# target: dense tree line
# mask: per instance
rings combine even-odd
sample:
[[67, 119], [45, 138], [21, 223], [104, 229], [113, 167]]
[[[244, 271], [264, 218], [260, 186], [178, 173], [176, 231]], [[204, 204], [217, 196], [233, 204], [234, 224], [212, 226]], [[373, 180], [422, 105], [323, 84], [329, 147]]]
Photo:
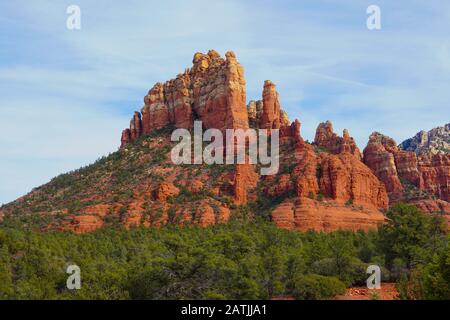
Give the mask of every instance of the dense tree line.
[[[238, 221], [206, 228], [191, 226], [168, 226], [161, 228], [133, 228], [129, 230], [112, 227], [81, 235], [57, 232], [43, 233], [17, 227], [15, 220], [5, 221], [0, 230], [0, 299], [264, 299], [280, 296], [293, 296], [298, 299], [326, 299], [342, 293], [347, 286], [364, 285], [367, 278], [366, 269], [369, 264], [381, 265], [383, 280], [398, 281], [401, 298], [418, 299], [450, 299], [450, 251], [444, 225], [439, 218], [423, 215], [414, 206], [396, 205], [387, 214], [391, 221], [376, 232], [348, 232], [340, 231], [327, 234], [314, 232], [303, 233], [278, 229], [268, 222], [261, 221], [246, 222]], [[76, 263], [81, 269], [81, 290], [67, 290], [66, 267]]]

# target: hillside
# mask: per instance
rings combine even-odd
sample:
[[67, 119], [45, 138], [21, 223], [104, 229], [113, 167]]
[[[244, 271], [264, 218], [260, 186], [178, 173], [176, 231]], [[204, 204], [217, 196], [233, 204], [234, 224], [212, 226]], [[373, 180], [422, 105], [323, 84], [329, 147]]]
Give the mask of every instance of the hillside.
[[[91, 165], [57, 177], [21, 198], [0, 208], [0, 217], [17, 217], [41, 230], [68, 230], [81, 233], [112, 225], [142, 225], [147, 227], [168, 224], [197, 224], [203, 226], [223, 223], [235, 218], [249, 220], [260, 218], [274, 222], [279, 227], [296, 230], [332, 231], [337, 229], [354, 230], [370, 230], [385, 222], [384, 211], [392, 204], [400, 201], [413, 203], [425, 212], [442, 214], [448, 218], [450, 213], [448, 184], [450, 173], [450, 157], [448, 153], [431, 154], [400, 150], [392, 139], [377, 133], [372, 134], [362, 155], [347, 129], [340, 136], [334, 132], [330, 121], [319, 124], [313, 144], [304, 141], [300, 133], [300, 123], [297, 119], [291, 123], [283, 110], [275, 84], [268, 80], [264, 82], [261, 100], [247, 103], [244, 70], [231, 51], [223, 58], [213, 49], [206, 54], [198, 53], [194, 55], [192, 68], [164, 83], [157, 83], [144, 98], [144, 105], [140, 112], [135, 112], [128, 128], [122, 132], [120, 149]], [[171, 134], [175, 128], [184, 128], [192, 131], [195, 120], [202, 121], [204, 130], [216, 128], [222, 131], [226, 129], [280, 129], [280, 163], [277, 175], [260, 175], [260, 165], [242, 164], [221, 165], [217, 164], [174, 165], [169, 156], [175, 143], [170, 141]]]

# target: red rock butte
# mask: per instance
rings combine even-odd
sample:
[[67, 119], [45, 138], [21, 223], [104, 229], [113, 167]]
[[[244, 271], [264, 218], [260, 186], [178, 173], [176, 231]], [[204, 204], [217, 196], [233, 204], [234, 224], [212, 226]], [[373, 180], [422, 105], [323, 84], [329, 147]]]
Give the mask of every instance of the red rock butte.
[[[53, 221], [48, 228], [70, 230], [80, 233], [94, 230], [108, 223], [112, 216], [126, 226], [136, 225], [157, 226], [168, 223], [192, 223], [204, 226], [227, 222], [240, 205], [253, 204], [264, 198], [271, 204], [269, 209], [270, 219], [281, 228], [304, 231], [365, 230], [375, 229], [387, 220], [383, 212], [393, 203], [401, 201], [412, 203], [425, 212], [440, 213], [450, 221], [449, 187], [450, 163], [449, 153], [429, 154], [403, 150], [390, 138], [376, 132], [372, 134], [362, 154], [346, 128], [341, 136], [334, 132], [331, 121], [319, 123], [313, 144], [304, 141], [300, 133], [301, 123], [297, 120], [290, 122], [287, 113], [282, 109], [280, 96], [274, 83], [269, 80], [264, 81], [261, 99], [247, 102], [244, 70], [233, 52], [227, 52], [224, 59], [213, 49], [206, 54], [195, 53], [191, 67], [171, 80], [155, 84], [144, 98], [141, 110], [134, 113], [129, 127], [122, 132], [119, 154], [124, 160], [120, 164], [129, 168], [136, 177], [120, 187], [131, 195], [117, 202], [117, 173], [109, 172], [99, 181], [97, 172], [92, 169], [85, 175], [76, 172], [69, 177], [74, 181], [83, 181], [90, 174], [94, 177], [90, 191], [58, 187], [50, 182], [0, 210], [0, 218], [19, 208], [26, 211], [32, 202], [38, 209], [49, 203], [53, 204], [51, 210], [40, 213], [44, 215], [64, 215], [63, 221]], [[144, 140], [163, 127], [192, 129], [194, 120], [202, 121], [204, 128], [231, 129], [244, 128], [280, 129], [280, 170], [276, 175], [260, 176], [254, 164], [234, 165], [231, 171], [220, 171], [215, 175], [207, 165], [185, 167], [172, 164], [169, 158], [171, 142], [167, 136]], [[69, 213], [65, 199], [72, 198], [87, 205]], [[136, 169], [146, 163], [152, 163], [156, 154], [162, 155], [161, 161], [145, 167], [145, 173]], [[187, 198], [183, 194], [195, 195], [189, 205], [184, 202]], [[109, 170], [114, 160], [102, 164]], [[179, 202], [173, 202], [174, 197], [179, 197]], [[137, 144], [140, 149], [132, 151]], [[261, 212], [251, 212], [255, 216]]]
[[276, 181], [275, 186], [265, 188], [264, 193], [269, 197], [276, 197], [292, 191], [295, 196], [281, 203], [272, 213], [272, 220], [281, 227], [302, 230], [371, 229], [386, 220], [380, 209], [388, 208], [390, 196], [392, 201], [405, 200], [400, 178], [404, 178], [419, 189], [429, 191], [442, 200], [411, 200], [425, 211], [443, 210], [448, 212], [448, 193], [449, 155], [437, 155], [430, 158], [423, 156], [418, 159], [413, 152], [400, 151], [392, 139], [372, 134], [363, 156], [346, 128], [341, 137], [336, 134], [330, 121], [319, 124], [313, 145], [305, 143], [300, 135], [300, 122], [296, 120], [290, 124], [287, 114], [281, 109], [280, 100], [275, 84], [268, 80], [264, 82], [262, 99], [257, 101], [251, 100], [246, 107], [246, 93], [243, 67], [238, 62], [234, 53], [228, 52], [225, 60], [213, 49], [207, 54], [195, 53], [192, 67], [174, 79], [154, 86], [145, 98], [141, 113], [136, 112], [128, 129], [122, 132], [122, 147], [141, 135], [170, 124], [176, 127], [191, 128], [195, 119], [203, 121], [205, 128], [246, 128], [250, 126], [261, 128], [276, 128], [281, 130], [281, 142], [288, 143], [294, 141], [293, 158], [287, 159], [287, 154], [281, 154], [281, 161], [289, 162], [292, 168], [290, 172], [280, 173], [274, 177], [258, 177], [250, 166], [238, 166], [235, 177], [235, 202], [246, 203], [257, 183], [262, 180]]
[[144, 105], [140, 112], [135, 112], [130, 124], [130, 128], [123, 131], [122, 136], [122, 146], [129, 142], [134, 140], [143, 135], [151, 133], [154, 129], [158, 129], [171, 124], [178, 128], [192, 128], [194, 119], [201, 120], [205, 128], [215, 128], [219, 129], [234, 128], [249, 128], [248, 117], [246, 106], [246, 97], [244, 71], [233, 52], [227, 52], [224, 60], [215, 50], [211, 50], [206, 54], [198, 53], [194, 55], [192, 68], [186, 69], [184, 73], [180, 74], [174, 79], [161, 83], [155, 84], [144, 98]]

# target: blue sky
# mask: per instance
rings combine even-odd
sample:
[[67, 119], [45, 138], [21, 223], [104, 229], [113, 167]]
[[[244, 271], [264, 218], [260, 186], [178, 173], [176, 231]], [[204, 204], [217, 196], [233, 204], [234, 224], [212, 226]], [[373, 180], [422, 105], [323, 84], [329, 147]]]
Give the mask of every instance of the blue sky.
[[[0, 1], [0, 168], [0, 203], [9, 202], [48, 181], [54, 176], [90, 163], [119, 147], [121, 130], [127, 126], [133, 111], [140, 109], [144, 95], [155, 82], [168, 80], [191, 65], [193, 53], [215, 49], [222, 54], [233, 49], [245, 69], [248, 100], [260, 98], [264, 80], [269, 79], [277, 84], [282, 106], [292, 118], [298, 118], [302, 124], [302, 136], [312, 141], [317, 123], [330, 119], [339, 133], [347, 127], [363, 150], [371, 132], [376, 130], [389, 135], [400, 142], [422, 129], [428, 129], [449, 122], [450, 80], [450, 1], [425, 1], [331, 0], [289, 1], [233, 0], [219, 1], [82, 1], [78, 0], [30, 1]], [[66, 28], [66, 8], [72, 3], [81, 7], [82, 30], [70, 31]], [[366, 28], [366, 9], [371, 3], [381, 7], [382, 30], [370, 31]]]

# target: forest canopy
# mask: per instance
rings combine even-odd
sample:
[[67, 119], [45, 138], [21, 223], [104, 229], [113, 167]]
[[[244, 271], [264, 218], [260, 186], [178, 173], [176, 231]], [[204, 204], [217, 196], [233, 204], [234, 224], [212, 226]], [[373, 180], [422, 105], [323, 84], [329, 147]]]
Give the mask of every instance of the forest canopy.
[[[109, 227], [87, 234], [77, 235], [66, 232], [40, 232], [17, 227], [15, 220], [5, 221], [0, 229], [0, 299], [266, 299], [282, 296], [291, 296], [297, 299], [332, 299], [350, 286], [365, 285], [367, 277], [366, 267], [374, 263], [381, 267], [383, 281], [397, 281], [401, 299], [450, 299], [450, 260], [449, 237], [439, 216], [424, 215], [413, 206], [399, 204], [393, 207], [386, 213], [391, 221], [376, 232], [355, 232], [337, 231], [332, 233], [300, 232], [279, 229], [269, 222], [235, 222], [207, 227], [171, 225], [159, 228], [132, 228], [128, 230], [118, 227]], [[81, 290], [68, 290], [66, 286], [68, 265], [79, 265], [81, 272]]]

